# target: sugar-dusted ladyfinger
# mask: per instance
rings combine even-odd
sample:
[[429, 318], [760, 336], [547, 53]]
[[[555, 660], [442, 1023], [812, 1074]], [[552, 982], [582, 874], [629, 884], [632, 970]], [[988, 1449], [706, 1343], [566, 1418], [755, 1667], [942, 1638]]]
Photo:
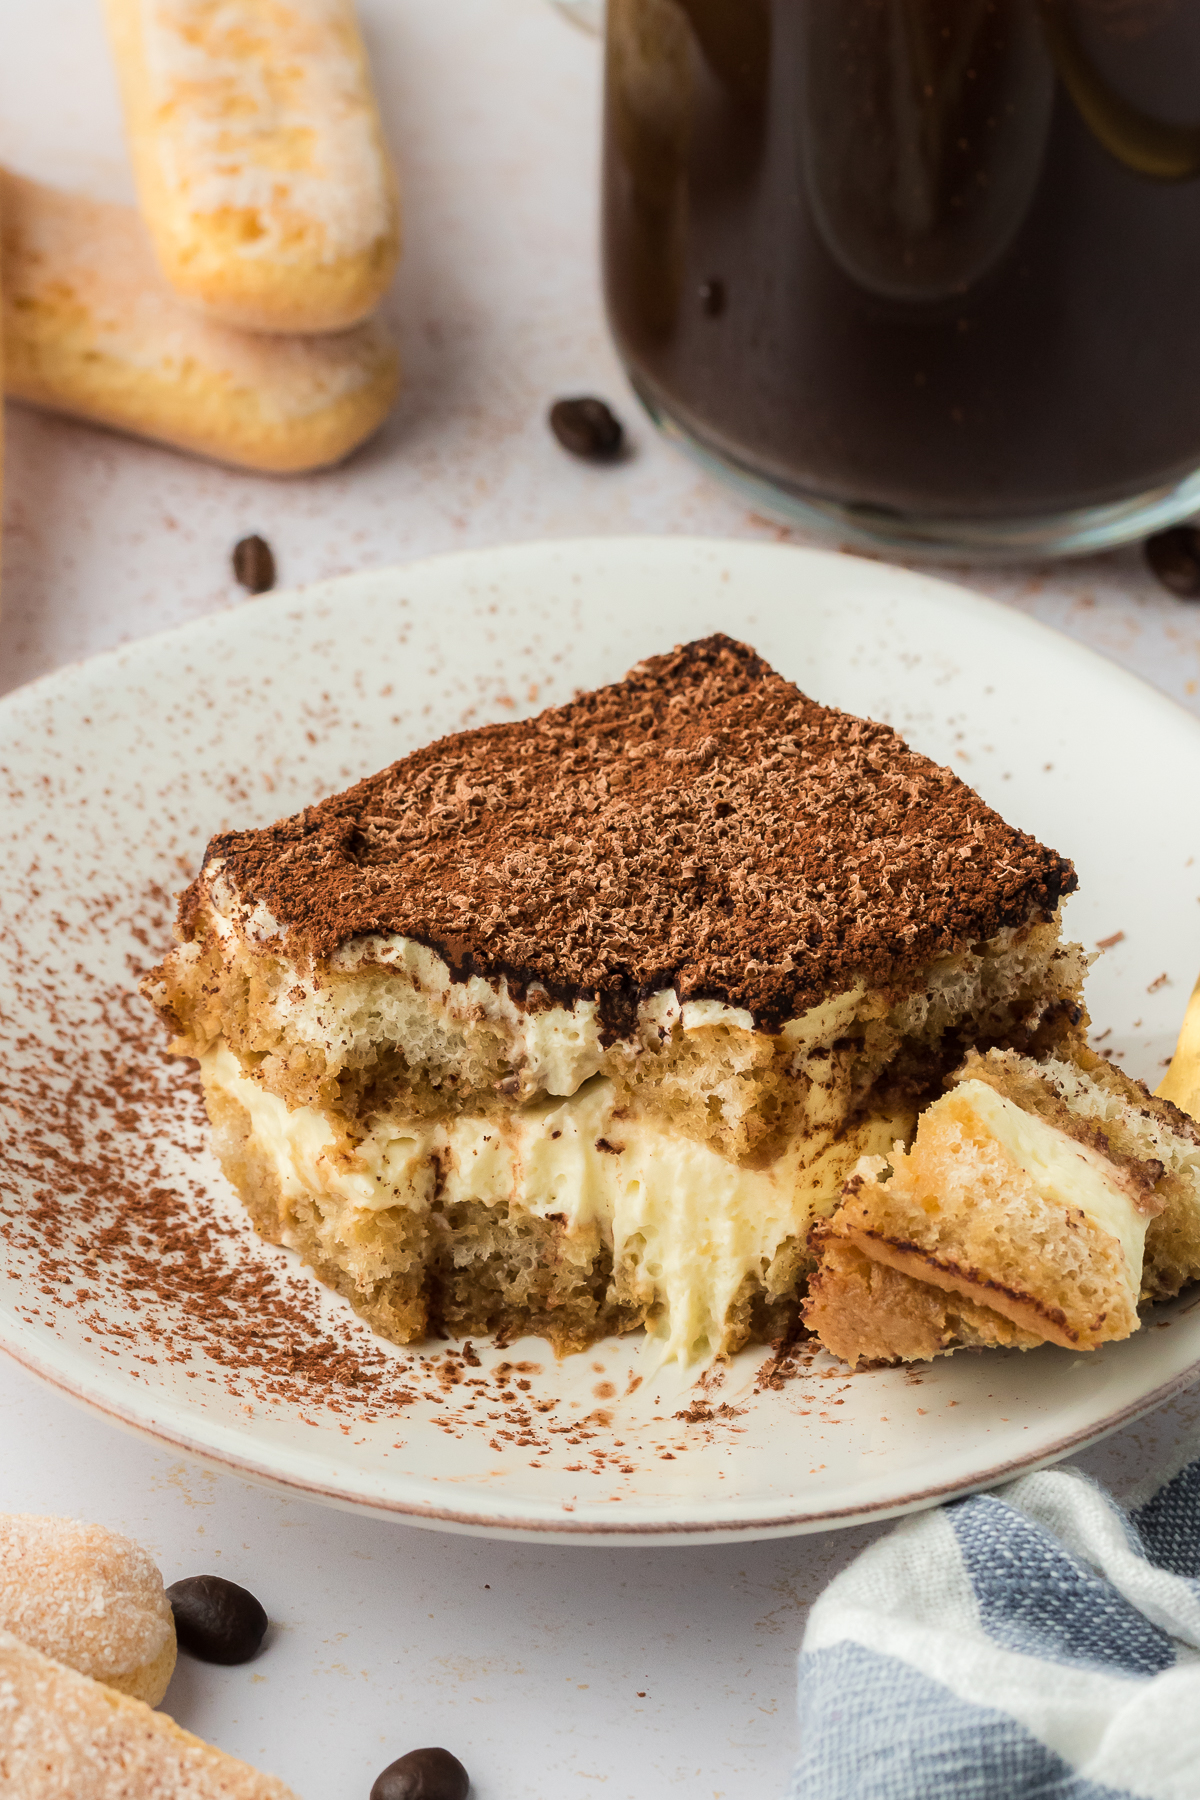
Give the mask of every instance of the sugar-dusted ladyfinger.
[[399, 203], [352, 0], [105, 0], [141, 207], [161, 264], [172, 285], [217, 320], [266, 333], [341, 330], [368, 315], [387, 286], [399, 253]]
[[136, 209], [81, 199], [4, 172], [0, 177], [0, 228], [3, 234], [3, 348], [5, 392], [19, 399], [239, 466], [266, 472], [297, 473], [336, 463], [377, 429], [398, 389], [399, 360], [382, 327], [372, 320], [341, 333], [284, 338], [239, 331], [207, 321], [174, 293], [159, 271]]
[[154, 1707], [163, 1697], [176, 1662], [176, 1630], [161, 1576], [148, 1553], [132, 1541], [101, 1526], [63, 1518], [0, 1513], [0, 1628], [67, 1666]]
[[41, 1654], [8, 1633], [0, 1632], [0, 1792], [14, 1800], [296, 1800], [283, 1783], [205, 1744], [161, 1713]]

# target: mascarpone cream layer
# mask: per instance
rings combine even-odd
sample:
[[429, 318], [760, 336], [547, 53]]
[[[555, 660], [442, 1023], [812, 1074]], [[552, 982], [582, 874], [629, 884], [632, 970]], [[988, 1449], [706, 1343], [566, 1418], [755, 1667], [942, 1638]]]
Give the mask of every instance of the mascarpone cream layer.
[[647, 1331], [656, 1342], [657, 1360], [687, 1362], [722, 1349], [726, 1314], [748, 1272], [761, 1276], [788, 1238], [804, 1237], [814, 1217], [832, 1211], [842, 1182], [859, 1154], [885, 1150], [897, 1134], [897, 1119], [870, 1120], [850, 1140], [828, 1133], [796, 1142], [770, 1166], [752, 1170], [727, 1161], [706, 1146], [668, 1132], [648, 1119], [614, 1116], [612, 1082], [598, 1077], [569, 1097], [535, 1104], [502, 1117], [380, 1124], [356, 1145], [315, 1107], [291, 1109], [244, 1072], [237, 1058], [222, 1041], [200, 1060], [205, 1088], [221, 1090], [247, 1110], [255, 1143], [288, 1196], [314, 1194], [358, 1209], [429, 1208], [436, 1191], [447, 1204], [473, 1200], [489, 1205], [510, 1204], [538, 1217], [561, 1216], [568, 1232], [598, 1226], [617, 1263], [631, 1264], [640, 1288], [659, 1309]]

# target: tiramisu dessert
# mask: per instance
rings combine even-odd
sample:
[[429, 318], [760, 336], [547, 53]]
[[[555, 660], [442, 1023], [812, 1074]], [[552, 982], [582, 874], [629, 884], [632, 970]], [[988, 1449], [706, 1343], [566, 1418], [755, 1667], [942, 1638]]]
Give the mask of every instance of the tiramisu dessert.
[[351, 788], [267, 829], [220, 834], [180, 904], [176, 947], [146, 983], [182, 1054], [198, 1058], [218, 1154], [262, 1235], [294, 1249], [384, 1335], [403, 1344], [433, 1333], [544, 1333], [560, 1352], [645, 1325], [661, 1356], [686, 1360], [776, 1336], [796, 1315], [810, 1267], [809, 1228], [832, 1213], [860, 1156], [892, 1158], [968, 1051], [1000, 1048], [1030, 1059], [1062, 1054], [1080, 1022], [1084, 954], [1059, 940], [1058, 903], [1076, 885], [1071, 863], [1004, 822], [952, 773], [910, 750], [893, 730], [810, 701], [746, 647], [718, 635], [643, 662], [622, 681], [530, 719], [448, 736]]
[[966, 1346], [1055, 1344], [1085, 1350], [1138, 1329], [1140, 1303], [1173, 1296], [1200, 1273], [1200, 1126], [1166, 1101], [1154, 1097], [1075, 1038], [1038, 1062], [1011, 1050], [972, 1051], [949, 1079], [947, 1092], [921, 1113], [912, 1147], [862, 1159], [844, 1188], [842, 1202], [828, 1222], [815, 1226], [811, 1242], [820, 1257], [802, 1313], [828, 1349], [852, 1363], [923, 1359]]

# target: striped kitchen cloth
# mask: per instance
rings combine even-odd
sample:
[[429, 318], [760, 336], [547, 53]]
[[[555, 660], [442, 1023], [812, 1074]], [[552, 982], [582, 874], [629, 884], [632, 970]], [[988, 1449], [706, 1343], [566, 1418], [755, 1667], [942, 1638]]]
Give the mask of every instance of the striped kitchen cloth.
[[1039, 1471], [998, 1490], [907, 1519], [864, 1552], [825, 1590], [811, 1611], [799, 1663], [800, 1754], [790, 1800], [1135, 1800], [1200, 1800], [1200, 1459], [1187, 1464], [1127, 1514], [1091, 1480], [1076, 1470]]

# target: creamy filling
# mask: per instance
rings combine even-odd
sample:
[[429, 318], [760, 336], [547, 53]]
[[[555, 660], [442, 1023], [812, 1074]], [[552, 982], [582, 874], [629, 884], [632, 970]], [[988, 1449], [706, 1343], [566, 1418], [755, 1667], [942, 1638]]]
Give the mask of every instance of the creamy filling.
[[573, 1095], [518, 1109], [500, 1119], [460, 1117], [437, 1121], [381, 1122], [357, 1143], [317, 1108], [288, 1106], [245, 1072], [234, 1053], [221, 1041], [200, 1060], [205, 1087], [225, 1092], [249, 1113], [254, 1141], [288, 1197], [317, 1193], [356, 1209], [429, 1208], [437, 1192], [446, 1204], [470, 1200], [493, 1206], [507, 1203], [539, 1217], [561, 1216], [568, 1233], [598, 1227], [617, 1264], [624, 1263], [655, 1311], [648, 1329], [660, 1361], [690, 1361], [722, 1349], [726, 1316], [747, 1275], [762, 1276], [788, 1239], [805, 1237], [814, 1217], [831, 1211], [845, 1176], [859, 1153], [885, 1149], [897, 1134], [896, 1118], [872, 1119], [849, 1140], [829, 1133], [797, 1140], [767, 1168], [744, 1168], [646, 1118], [615, 1114], [613, 1083], [598, 1076]]
[[1134, 1190], [1118, 1168], [1097, 1151], [1023, 1108], [982, 1081], [970, 1078], [955, 1086], [953, 1098], [966, 1100], [987, 1131], [1032, 1181], [1047, 1203], [1081, 1211], [1089, 1222], [1121, 1244], [1131, 1299], [1136, 1306], [1140, 1285], [1148, 1217], [1136, 1204]]

